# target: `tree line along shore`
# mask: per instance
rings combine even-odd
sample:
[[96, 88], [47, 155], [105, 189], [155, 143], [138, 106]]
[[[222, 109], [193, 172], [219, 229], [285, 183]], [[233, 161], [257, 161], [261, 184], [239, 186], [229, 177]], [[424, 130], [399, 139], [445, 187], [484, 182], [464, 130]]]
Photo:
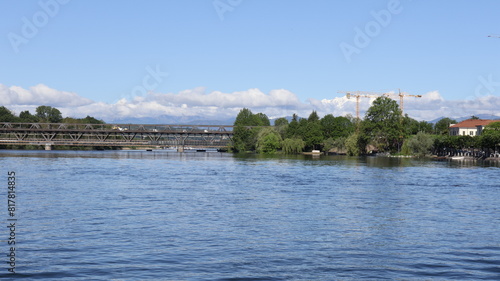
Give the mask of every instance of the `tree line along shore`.
[[[276, 119], [272, 126], [268, 117], [262, 113], [252, 113], [251, 109], [243, 108], [238, 114], [234, 123], [234, 132], [232, 146], [227, 148], [232, 152], [239, 153], [251, 152], [265, 154], [297, 154], [316, 150], [354, 156], [369, 154], [374, 152], [396, 155], [426, 156], [430, 155], [443, 156], [451, 156], [467, 152], [471, 155], [484, 158], [497, 155], [500, 148], [500, 120], [487, 125], [480, 136], [459, 135], [455, 136], [448, 135], [450, 125], [458, 122], [449, 118], [443, 118], [435, 124], [424, 121], [418, 121], [406, 115], [403, 116], [397, 102], [387, 97], [382, 96], [376, 99], [366, 113], [363, 119], [355, 118], [349, 115], [345, 116], [335, 116], [328, 114], [320, 118], [315, 110], [306, 118], [300, 118], [294, 114], [290, 121], [284, 117]], [[4, 106], [0, 106], [0, 122], [95, 124], [105, 124], [105, 122], [90, 116], [83, 118], [63, 117], [60, 111], [54, 107], [42, 105], [36, 108], [36, 113], [32, 114], [28, 111], [23, 111], [17, 116]]]
[[[373, 103], [366, 113], [363, 119], [358, 119], [351, 116], [340, 116], [336, 117], [330, 114], [326, 115], [321, 119], [314, 110], [307, 118], [300, 118], [294, 114], [291, 121], [285, 118], [275, 119], [274, 126], [270, 126], [270, 122], [266, 115], [262, 113], [253, 114], [249, 109], [241, 109], [235, 121], [232, 152], [243, 152], [254, 151], [258, 153], [271, 154], [277, 153], [292, 154], [317, 150], [357, 156], [376, 152], [394, 155], [431, 156], [451, 156], [470, 152], [469, 155], [474, 155], [485, 158], [497, 154], [500, 147], [500, 122], [494, 122], [485, 127], [481, 136], [449, 136], [449, 129], [450, 125], [458, 122], [449, 118], [443, 118], [435, 124], [410, 118], [407, 114], [403, 116], [397, 102], [387, 97], [379, 97]], [[249, 126], [262, 126], [249, 128]]]
[[105, 124], [105, 122], [103, 121], [87, 115], [85, 118], [81, 118], [63, 117], [61, 112], [57, 108], [49, 106], [43, 105], [37, 107], [34, 114], [33, 114], [27, 110], [22, 112], [17, 116], [10, 110], [4, 106], [0, 106], [0, 122], [28, 123], [61, 123], [84, 124]]

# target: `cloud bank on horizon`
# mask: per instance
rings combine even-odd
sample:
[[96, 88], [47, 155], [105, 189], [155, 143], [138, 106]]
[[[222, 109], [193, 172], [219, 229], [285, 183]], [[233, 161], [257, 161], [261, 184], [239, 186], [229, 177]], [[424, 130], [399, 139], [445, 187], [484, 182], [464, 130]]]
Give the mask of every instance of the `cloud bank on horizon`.
[[[304, 102], [299, 99], [297, 95], [285, 89], [279, 89], [264, 93], [258, 89], [251, 89], [230, 93], [215, 91], [207, 93], [205, 89], [201, 87], [182, 91], [178, 93], [162, 93], [150, 92], [142, 96], [136, 96], [129, 99], [123, 98], [113, 103], [107, 103], [90, 100], [75, 93], [53, 89], [43, 84], [39, 84], [26, 89], [16, 86], [7, 86], [0, 83], [0, 99], [3, 105], [17, 113], [24, 110], [29, 110], [33, 113], [37, 106], [46, 105], [57, 107], [66, 116], [78, 118], [89, 115], [108, 122], [134, 118], [159, 118], [163, 116], [198, 118], [208, 120], [216, 120], [234, 118], [242, 108], [250, 108], [254, 113], [263, 112], [271, 118], [290, 116], [294, 113], [306, 117], [315, 109], [321, 117], [330, 113], [336, 116], [355, 115], [355, 99], [348, 99], [344, 96], [340, 96], [321, 100], [311, 98]], [[443, 116], [454, 118], [483, 114], [497, 115], [500, 107], [500, 97], [491, 95], [475, 96], [466, 100], [445, 100], [437, 90], [422, 95], [422, 98], [405, 98], [405, 112], [414, 119], [429, 121]], [[367, 110], [373, 99], [360, 99], [361, 115]]]

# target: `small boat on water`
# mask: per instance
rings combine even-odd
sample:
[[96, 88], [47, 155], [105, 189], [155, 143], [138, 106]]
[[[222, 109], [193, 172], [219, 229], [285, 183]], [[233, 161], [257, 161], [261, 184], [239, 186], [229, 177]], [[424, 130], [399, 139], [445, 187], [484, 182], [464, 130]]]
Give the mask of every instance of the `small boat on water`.
[[322, 154], [320, 150], [313, 150], [310, 152], [304, 152], [301, 154], [307, 155], [311, 155], [318, 156]]
[[466, 158], [463, 156], [454, 156], [450, 158], [453, 160], [463, 160]]

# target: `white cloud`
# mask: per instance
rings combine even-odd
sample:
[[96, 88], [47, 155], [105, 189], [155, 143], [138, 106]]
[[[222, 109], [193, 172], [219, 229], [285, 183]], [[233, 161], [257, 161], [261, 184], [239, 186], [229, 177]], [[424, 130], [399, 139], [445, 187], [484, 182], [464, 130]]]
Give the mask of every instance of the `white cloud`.
[[[127, 118], [156, 118], [162, 116], [187, 117], [195, 117], [207, 119], [223, 119], [234, 118], [242, 107], [250, 108], [253, 112], [263, 112], [271, 118], [290, 116], [295, 113], [306, 118], [314, 109], [321, 116], [332, 114], [336, 116], [355, 115], [356, 99], [349, 99], [344, 96], [320, 100], [311, 98], [303, 102], [293, 93], [284, 89], [273, 90], [266, 94], [257, 89], [252, 89], [230, 93], [224, 93], [217, 91], [206, 93], [204, 88], [187, 89], [178, 93], [150, 93], [140, 97], [135, 97], [130, 100], [123, 98], [114, 103], [95, 102], [82, 97], [75, 93], [56, 90], [42, 84], [26, 89], [15, 86], [8, 87], [0, 83], [0, 98], [3, 105], [18, 113], [23, 110], [29, 110], [33, 113], [36, 107], [40, 105], [47, 105], [54, 106], [61, 110], [64, 116], [77, 117], [84, 117], [88, 115], [110, 122]], [[445, 100], [438, 91], [432, 91], [425, 94], [420, 98], [405, 98], [405, 111], [409, 116], [418, 120], [431, 120], [443, 116], [455, 118], [480, 114], [499, 114], [500, 102], [500, 97], [492, 96], [484, 96], [471, 100]], [[362, 117], [374, 99], [360, 99], [360, 113]], [[398, 102], [400, 98], [394, 97]]]
[[219, 91], [215, 91], [207, 94], [204, 88], [196, 88], [191, 90], [184, 90], [177, 94], [170, 93], [166, 94], [156, 93], [150, 93], [146, 95], [145, 100], [153, 100], [165, 105], [179, 105], [186, 104], [192, 106], [213, 106], [225, 108], [244, 107], [273, 107], [280, 106], [297, 107], [299, 108], [303, 105], [294, 93], [283, 89], [277, 90], [273, 90], [268, 94], [263, 93], [258, 89], [251, 89], [244, 91], [229, 93], [223, 93]]
[[41, 84], [26, 89], [16, 86], [7, 87], [7, 86], [0, 84], [0, 99], [5, 106], [12, 105], [39, 105], [62, 106], [68, 106], [72, 107], [86, 105], [92, 103], [91, 99], [84, 98], [72, 92], [61, 91], [50, 88], [48, 86]]

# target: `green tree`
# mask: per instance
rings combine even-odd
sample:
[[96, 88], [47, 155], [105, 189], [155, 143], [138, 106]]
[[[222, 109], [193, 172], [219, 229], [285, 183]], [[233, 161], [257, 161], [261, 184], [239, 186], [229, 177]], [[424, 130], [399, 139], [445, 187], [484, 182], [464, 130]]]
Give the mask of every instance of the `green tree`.
[[434, 127], [434, 130], [437, 135], [448, 135], [449, 133], [449, 128], [451, 124], [456, 124], [457, 122], [456, 120], [448, 118], [443, 118], [437, 122]]
[[376, 99], [368, 110], [365, 116], [365, 119], [362, 123], [363, 131], [364, 133], [380, 151], [396, 151], [402, 143], [404, 133], [402, 123], [401, 111], [397, 102], [385, 96], [381, 96]]
[[313, 149], [319, 149], [324, 139], [323, 137], [320, 123], [317, 121], [315, 122], [307, 122], [305, 131], [303, 135], [303, 139], [305, 142], [307, 147], [309, 147]]
[[236, 118], [234, 124], [234, 126], [254, 126], [256, 118], [254, 118], [254, 115], [250, 109], [244, 108], [242, 109], [241, 109]]
[[306, 150], [310, 150], [315, 149], [319, 147], [323, 141], [322, 130], [321, 125], [317, 116], [317, 114], [314, 110], [310, 115], [308, 119], [302, 119], [297, 123], [299, 124], [297, 132], [299, 136], [303, 139], [306, 145]]
[[282, 147], [282, 139], [280, 135], [275, 129], [275, 128], [270, 127], [266, 127], [259, 131], [257, 138], [257, 143], [256, 148], [259, 153], [270, 154], [272, 154]]
[[36, 116], [43, 122], [58, 123], [62, 121], [62, 115], [60, 111], [56, 108], [49, 106], [48, 106], [43, 105], [36, 108]]
[[0, 122], [16, 122], [17, 120], [16, 116], [8, 109], [4, 106], [0, 106]]
[[485, 126], [485, 127], [482, 132], [483, 135], [500, 135], [500, 121], [495, 121], [497, 122], [493, 122]]
[[276, 129], [280, 135], [283, 140], [286, 136], [289, 124], [288, 120], [286, 118], [282, 117], [283, 118], [279, 118], [274, 121], [274, 125]]
[[346, 147], [346, 143], [347, 137], [339, 137], [335, 138], [329, 138], [325, 140], [323, 146], [323, 150], [328, 152], [329, 151], [333, 149], [335, 149], [337, 153], [345, 153]]
[[367, 138], [360, 133], [358, 132], [354, 132], [348, 137], [347, 138], [345, 142], [345, 147], [347, 151], [347, 154], [351, 156], [358, 156], [366, 153]]
[[293, 114], [292, 121], [290, 122], [286, 131], [286, 138], [301, 138], [300, 135], [299, 129], [300, 127], [298, 119], [299, 119], [297, 115], [295, 114]]
[[420, 156], [424, 156], [430, 153], [432, 150], [434, 143], [434, 139], [431, 135], [423, 133], [424, 132], [419, 132], [414, 136], [413, 136], [406, 141], [404, 146], [408, 148], [410, 150], [408, 151], [404, 151], [406, 149], [402, 149], [404, 154], [410, 154]]
[[284, 140], [282, 144], [283, 152], [286, 154], [297, 154], [303, 151], [304, 147], [305, 147], [305, 143], [302, 139], [298, 138], [288, 138]]
[[276, 119], [274, 122], [274, 126], [278, 127], [283, 126], [285, 126], [289, 124], [288, 120], [284, 117], [283, 117]]
[[260, 113], [254, 114], [248, 108], [243, 108], [237, 116], [234, 124], [233, 145], [233, 150], [240, 152], [255, 150], [257, 141], [257, 135], [261, 128], [247, 128], [250, 126], [269, 126], [269, 120], [265, 114]]
[[484, 148], [496, 150], [497, 147], [500, 146], [500, 121], [496, 122], [491, 123], [484, 128], [480, 137], [479, 138], [479, 145]]
[[419, 125], [419, 132], [427, 133], [428, 134], [432, 134], [433, 132], [433, 124], [426, 121], [420, 121], [418, 127]]
[[461, 136], [455, 136], [455, 148], [459, 149], [463, 149], [468, 148], [475, 147], [475, 140], [476, 138], [469, 135], [463, 136], [463, 135]]
[[308, 118], [308, 121], [311, 122], [316, 122], [320, 120], [320, 119], [316, 111], [312, 111], [312, 112]]
[[331, 138], [335, 139], [341, 137], [346, 137], [350, 135], [355, 129], [355, 125], [349, 118], [340, 116], [335, 118], [332, 114], [326, 114], [320, 121], [322, 128], [323, 135], [325, 139]]
[[402, 118], [403, 128], [406, 136], [416, 135], [420, 130], [419, 125], [420, 125], [418, 121], [408, 116], [408, 114], [404, 114], [406, 115]]
[[270, 121], [268, 117], [263, 113], [258, 113], [254, 115], [253, 114], [253, 119], [254, 119], [253, 123], [254, 125], [252, 126], [270, 126]]
[[88, 115], [86, 117], [82, 119], [82, 122], [85, 124], [104, 124], [106, 123], [102, 120], [97, 119]]
[[322, 119], [321, 117], [320, 122], [322, 129], [323, 135], [325, 139], [334, 138], [333, 135], [335, 135], [336, 131], [335, 117], [331, 114], [326, 114]]
[[38, 122], [38, 118], [34, 115], [32, 115], [27, 109], [26, 111], [22, 111], [19, 115], [20, 121], [26, 123], [34, 123]]

